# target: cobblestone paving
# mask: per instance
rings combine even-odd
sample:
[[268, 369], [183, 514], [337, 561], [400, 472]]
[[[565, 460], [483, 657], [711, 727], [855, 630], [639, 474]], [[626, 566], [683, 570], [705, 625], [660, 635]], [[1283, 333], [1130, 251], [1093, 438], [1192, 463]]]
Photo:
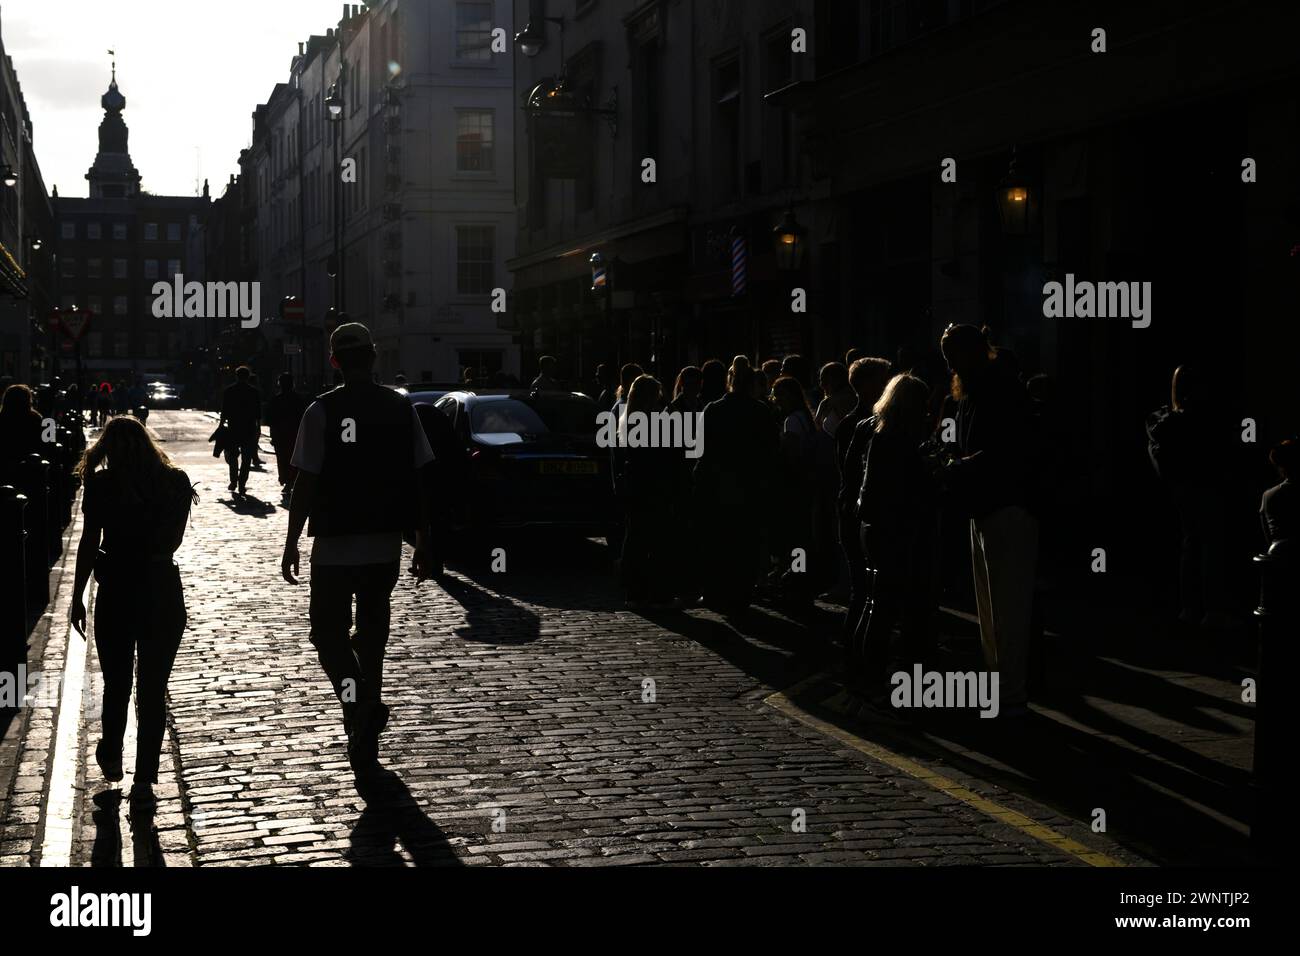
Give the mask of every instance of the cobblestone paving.
[[[277, 570], [287, 513], [280, 504], [271, 455], [248, 489], [261, 503], [235, 504], [226, 490], [224, 465], [210, 455], [211, 421], [195, 411], [156, 415], [150, 422], [202, 495], [179, 559], [185, 582], [190, 624], [170, 682], [171, 728], [164, 768], [153, 853], [167, 865], [605, 865], [956, 864], [1081, 865], [1069, 856], [765, 706], [762, 699], [798, 676], [795, 655], [741, 635], [705, 611], [654, 622], [625, 610], [597, 545], [507, 548], [507, 572], [454, 573], [443, 585], [404, 577], [396, 589], [385, 686], [392, 713], [380, 755], [389, 773], [381, 795], [364, 802], [348, 768], [338, 711], [308, 639], [306, 582], [291, 588]], [[87, 799], [72, 862], [87, 865], [113, 839]], [[92, 760], [82, 785], [102, 786]], [[83, 732], [83, 753], [94, 740], [93, 714]], [[10, 811], [31, 815], [31, 801], [21, 798]], [[151, 851], [136, 840], [135, 858]]]

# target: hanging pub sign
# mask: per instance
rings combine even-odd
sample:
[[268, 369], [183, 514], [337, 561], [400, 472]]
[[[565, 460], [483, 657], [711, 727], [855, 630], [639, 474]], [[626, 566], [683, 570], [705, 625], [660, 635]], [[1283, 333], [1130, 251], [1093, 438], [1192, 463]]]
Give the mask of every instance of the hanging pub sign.
[[564, 77], [551, 81], [542, 81], [529, 95], [526, 108], [532, 122], [532, 139], [537, 171], [542, 178], [577, 179], [590, 173], [591, 137], [590, 104], [569, 88]]

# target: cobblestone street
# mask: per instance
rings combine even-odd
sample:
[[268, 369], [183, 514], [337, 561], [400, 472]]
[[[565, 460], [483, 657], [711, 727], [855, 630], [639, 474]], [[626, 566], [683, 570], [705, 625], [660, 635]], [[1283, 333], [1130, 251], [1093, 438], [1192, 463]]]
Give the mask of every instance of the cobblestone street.
[[[46, 733], [27, 745], [1, 853], [7, 865], [35, 862], [57, 842], [41, 808], [75, 802], [68, 854], [72, 865], [162, 862], [169, 866], [273, 864], [347, 865], [422, 864], [1022, 864], [1081, 865], [1125, 857], [1084, 826], [979, 782], [932, 776], [931, 771], [802, 720], [780, 690], [818, 670], [827, 651], [819, 634], [761, 609], [740, 629], [703, 610], [651, 620], [625, 610], [599, 542], [508, 543], [505, 573], [455, 571], [442, 585], [404, 577], [395, 591], [385, 686], [392, 713], [380, 752], [388, 777], [381, 796], [363, 801], [348, 767], [339, 712], [308, 639], [306, 581], [294, 588], [280, 580], [278, 564], [286, 520], [268, 447], [244, 502], [231, 501], [223, 463], [210, 455], [211, 419], [198, 412], [157, 413], [149, 422], [201, 494], [179, 560], [190, 623], [170, 681], [171, 721], [155, 832], [122, 839], [129, 826], [93, 765], [96, 713], [84, 713], [75, 744], [76, 783], [40, 768], [40, 746], [68, 747], [67, 735]], [[50, 633], [66, 633], [66, 596], [60, 595]]]

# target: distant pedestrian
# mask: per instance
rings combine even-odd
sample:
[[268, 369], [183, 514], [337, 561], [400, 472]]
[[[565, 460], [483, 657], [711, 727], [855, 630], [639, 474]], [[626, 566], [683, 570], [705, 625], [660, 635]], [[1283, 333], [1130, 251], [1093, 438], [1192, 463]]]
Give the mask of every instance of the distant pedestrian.
[[875, 433], [870, 442], [858, 501], [863, 553], [869, 556], [873, 571], [870, 604], [858, 622], [849, 655], [850, 665], [864, 695], [878, 700], [887, 693], [892, 631], [901, 616], [906, 664], [924, 663], [932, 648], [940, 582], [938, 572], [938, 484], [920, 447], [934, 431], [929, 412], [929, 385], [911, 375], [898, 375], [891, 379], [865, 424]]
[[253, 458], [260, 435], [262, 413], [260, 395], [250, 383], [251, 371], [247, 366], [241, 366], [236, 373], [236, 381], [224, 391], [219, 421], [226, 431], [225, 456], [229, 471], [229, 491], [244, 495]]
[[1032, 408], [1022, 383], [1007, 373], [983, 331], [970, 325], [954, 325], [945, 332], [940, 346], [953, 374], [952, 387], [957, 403], [956, 426], [959, 457], [949, 468], [945, 481], [970, 517], [973, 579], [986, 668], [999, 673], [1001, 713], [1004, 717], [1022, 716], [1027, 710], [1027, 669], [1038, 552], [1038, 518], [1030, 511], [1034, 492]]
[[623, 365], [620, 371], [620, 384], [615, 393], [615, 402], [612, 408], [616, 416], [621, 415], [623, 405], [634, 381], [645, 373], [639, 364], [629, 362]]
[[1293, 562], [1300, 558], [1300, 489], [1295, 480], [1300, 473], [1300, 438], [1288, 438], [1270, 450], [1269, 460], [1277, 470], [1282, 482], [1263, 492], [1260, 510], [1262, 528], [1271, 553], [1284, 552]]
[[[342, 371], [345, 385], [322, 395], [306, 409], [291, 462], [297, 470], [281, 567], [282, 578], [296, 586], [299, 572], [298, 543], [304, 527], [312, 538], [310, 609], [311, 640], [342, 708], [349, 760], [360, 780], [377, 770], [378, 739], [390, 712], [382, 697], [383, 662], [390, 629], [390, 599], [400, 573], [403, 533], [414, 526], [415, 550], [411, 572], [421, 581], [430, 575], [430, 559], [425, 538], [430, 519], [427, 487], [419, 472], [434, 459], [425, 432], [408, 397], [371, 381], [376, 352], [369, 329], [358, 323], [344, 322], [330, 335], [331, 363]], [[354, 596], [356, 601], [356, 632], [352, 631]]]
[[1182, 531], [1179, 568], [1180, 622], [1189, 627], [1211, 629], [1228, 626], [1226, 577], [1228, 465], [1234, 450], [1230, 447], [1230, 430], [1212, 407], [1210, 387], [1193, 366], [1179, 366], [1172, 375], [1170, 404], [1154, 411], [1147, 419], [1148, 453], [1155, 470], [1171, 494], [1180, 519]]
[[[635, 609], [650, 605], [663, 606], [674, 598], [678, 555], [673, 553], [677, 538], [673, 531], [673, 522], [684, 476], [680, 467], [680, 453], [671, 447], [627, 447], [621, 458], [621, 471], [616, 477], [616, 492], [625, 512], [627, 524], [620, 561], [620, 574], [629, 606]], [[662, 410], [662, 387], [652, 376], [642, 375], [630, 387], [619, 424], [619, 435], [625, 435], [634, 424], [628, 417], [637, 414], [647, 415]]]
[[758, 386], [762, 394], [759, 399], [765, 401], [770, 398], [772, 388], [781, 374], [781, 362], [776, 359], [768, 359], [762, 363], [762, 373], [759, 379]]
[[702, 411], [700, 396], [702, 377], [700, 369], [694, 366], [685, 366], [679, 373], [675, 381], [672, 400], [669, 405], [669, 411], [684, 413], [694, 413]]
[[42, 452], [42, 416], [33, 406], [33, 393], [26, 384], [12, 384], [6, 388], [0, 401], [0, 484], [15, 484], [15, 475], [18, 463], [28, 455]]
[[302, 417], [307, 407], [307, 399], [296, 391], [292, 374], [285, 371], [278, 376], [278, 391], [268, 403], [267, 417], [271, 442], [276, 455], [278, 478], [286, 493], [291, 489], [294, 475], [291, 459]]
[[603, 410], [612, 409], [615, 399], [615, 391], [617, 386], [611, 365], [607, 363], [601, 363], [597, 366], [595, 388], [592, 393], [596, 399], [598, 407]]
[[[803, 388], [797, 379], [784, 375], [773, 386], [773, 400], [781, 415], [780, 448], [780, 482], [774, 504], [774, 558], [780, 578], [782, 594], [798, 603], [807, 604], [816, 594], [826, 572], [823, 564], [826, 554], [817, 526], [820, 487], [819, 434]], [[804, 556], [796, 568], [794, 554], [797, 549]], [[820, 438], [830, 442], [823, 433]]]
[[712, 608], [726, 612], [737, 612], [749, 605], [760, 566], [760, 553], [764, 532], [763, 517], [769, 513], [771, 481], [778, 466], [777, 435], [771, 416], [763, 404], [753, 398], [754, 370], [740, 368], [733, 376], [730, 391], [721, 399], [706, 405], [702, 425], [703, 453], [694, 468], [696, 504], [699, 526], [697, 541], [705, 600]]
[[818, 428], [833, 437], [841, 421], [857, 405], [857, 395], [850, 386], [847, 367], [837, 362], [824, 364], [819, 374], [819, 384], [822, 398], [816, 410], [815, 418]]
[[727, 368], [722, 362], [716, 359], [710, 359], [701, 366], [702, 380], [700, 398], [701, 406], [705, 408], [711, 403], [724, 397], [728, 393]]
[[103, 681], [102, 736], [96, 748], [96, 759], [107, 781], [122, 780], [123, 741], [134, 674], [139, 674], [136, 686], [136, 762], [130, 799], [134, 810], [151, 811], [156, 801], [151, 786], [157, 782], [162, 743], [166, 725], [166, 686], [187, 620], [180, 570], [171, 557], [181, 545], [192, 504], [198, 499], [186, 473], [174, 466], [137, 419], [121, 415], [107, 423], [76, 469], [83, 482], [83, 532], [78, 546], [70, 621], [84, 639], [87, 617], [84, 593], [92, 571], [99, 586], [95, 600], [94, 635]]
[[874, 407], [892, 376], [889, 360], [877, 357], [869, 357], [856, 360], [849, 372], [849, 380], [858, 401], [837, 428], [835, 436], [839, 481], [837, 500], [837, 521], [840, 545], [847, 566], [848, 586], [848, 604], [842, 634], [846, 641], [853, 634], [864, 611], [868, 597], [867, 562], [862, 550], [858, 503], [866, 454], [876, 429], [866, 423], [874, 413]]
[[112, 386], [105, 380], [100, 385], [95, 397], [94, 410], [94, 420], [92, 424], [98, 427], [104, 427], [113, 410]]
[[544, 355], [539, 359], [539, 373], [531, 384], [531, 391], [559, 391], [561, 387], [556, 377], [558, 362], [554, 356]]

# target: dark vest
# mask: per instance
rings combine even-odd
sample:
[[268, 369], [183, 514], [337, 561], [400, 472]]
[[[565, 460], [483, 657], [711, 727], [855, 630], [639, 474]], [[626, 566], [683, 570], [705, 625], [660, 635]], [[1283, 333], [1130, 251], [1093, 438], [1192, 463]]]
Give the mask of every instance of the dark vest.
[[[417, 509], [413, 443], [413, 414], [409, 399], [393, 390], [374, 384], [340, 386], [317, 399], [325, 410], [324, 455], [308, 526], [308, 535], [323, 536], [404, 531], [415, 524]], [[354, 423], [346, 432], [353, 441], [344, 441], [346, 420]]]

